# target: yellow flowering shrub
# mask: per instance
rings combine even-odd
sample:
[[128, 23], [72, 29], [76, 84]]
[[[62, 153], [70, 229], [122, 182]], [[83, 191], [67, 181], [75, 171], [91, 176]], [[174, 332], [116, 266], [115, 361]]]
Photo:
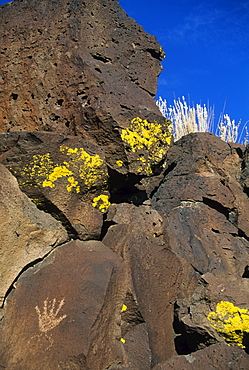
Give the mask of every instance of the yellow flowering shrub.
[[235, 306], [230, 302], [222, 301], [217, 304], [216, 308], [216, 312], [210, 312], [207, 318], [210, 322], [211, 326], [217, 331], [220, 336], [224, 338], [227, 343], [232, 346], [236, 345], [242, 348], [245, 348], [244, 342], [244, 338], [245, 334], [249, 332], [249, 309], [241, 309]]
[[106, 212], [109, 207], [112, 204], [109, 201], [109, 196], [105, 194], [101, 194], [93, 199], [92, 206], [95, 208], [99, 209], [102, 213]]
[[122, 140], [127, 144], [132, 152], [136, 152], [141, 156], [135, 162], [136, 171], [139, 173], [144, 172], [148, 175], [152, 174], [152, 165], [158, 164], [163, 158], [166, 154], [172, 139], [172, 126], [169, 120], [165, 120], [164, 126], [156, 122], [149, 122], [138, 117], [135, 117], [131, 122], [130, 126], [126, 129], [122, 129], [121, 136]]
[[82, 148], [70, 148], [65, 146], [61, 146], [60, 151], [71, 158], [67, 161], [64, 161], [60, 164], [53, 162], [49, 153], [42, 155], [34, 155], [29, 164], [24, 167], [20, 174], [26, 179], [20, 185], [29, 185], [31, 181], [30, 180], [38, 186], [54, 188], [58, 179], [63, 178], [65, 179], [65, 187], [68, 192], [74, 190], [77, 194], [81, 190], [78, 179], [79, 181], [81, 179], [83, 184], [89, 189], [96, 185], [100, 181], [102, 187], [106, 185], [108, 173], [104, 162], [99, 155], [94, 155], [92, 156]]
[[107, 172], [106, 167], [103, 160], [97, 154], [92, 156], [86, 152], [83, 148], [78, 148], [72, 149], [62, 145], [59, 149], [67, 155], [71, 157], [71, 159], [69, 163], [71, 167], [73, 167], [77, 169], [79, 173], [79, 176], [87, 187], [89, 189], [94, 186], [97, 181], [100, 180], [107, 182]]

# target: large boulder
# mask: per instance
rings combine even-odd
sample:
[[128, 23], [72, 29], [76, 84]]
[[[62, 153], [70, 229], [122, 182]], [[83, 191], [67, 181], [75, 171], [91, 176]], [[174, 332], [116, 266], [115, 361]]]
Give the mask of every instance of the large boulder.
[[99, 239], [103, 222], [103, 214], [109, 207], [108, 178], [108, 172], [103, 152], [100, 147], [78, 137], [46, 132], [19, 132], [0, 135], [0, 154], [3, 162], [17, 179], [20, 187], [39, 208], [49, 213], [59, 220], [66, 228], [71, 238], [90, 239]]
[[178, 370], [193, 370], [197, 369], [208, 370], [212, 369], [229, 370], [244, 370], [248, 369], [249, 365], [249, 357], [244, 351], [237, 347], [229, 347], [224, 344], [217, 344], [215, 345], [198, 351], [190, 355], [180, 356], [171, 358], [170, 360], [157, 366], [152, 369], [155, 370], [169, 370], [173, 369]]
[[174, 313], [174, 303], [177, 299], [180, 284], [182, 276], [181, 273], [182, 267], [179, 260], [173, 252], [169, 250], [168, 244], [164, 241], [162, 219], [160, 215], [148, 205], [144, 205], [137, 207], [133, 205], [123, 204], [111, 206], [106, 220], [111, 224], [102, 242], [121, 256], [124, 260], [130, 283], [130, 292], [135, 298], [138, 304], [138, 308], [141, 315], [146, 324], [151, 352], [151, 366], [167, 359], [176, 354], [174, 342], [174, 333], [173, 329]]
[[15, 370], [34, 369], [38, 370], [65, 369], [99, 369], [108, 368], [115, 361], [123, 361], [125, 357], [124, 344], [120, 341], [121, 337], [120, 322], [125, 283], [122, 259], [100, 242], [96, 241], [72, 241], [57, 248], [45, 259], [40, 263], [23, 273], [16, 284], [16, 288], [7, 298], [4, 318], [1, 323], [0, 358], [0, 363], [4, 368]]
[[16, 179], [4, 166], [0, 164], [0, 237], [1, 241], [0, 250], [0, 305], [1, 307], [7, 294], [20, 273], [24, 270], [41, 260], [50, 252], [59, 245], [68, 240], [68, 234], [61, 224], [51, 216], [42, 211], [38, 210], [34, 203], [20, 190]]

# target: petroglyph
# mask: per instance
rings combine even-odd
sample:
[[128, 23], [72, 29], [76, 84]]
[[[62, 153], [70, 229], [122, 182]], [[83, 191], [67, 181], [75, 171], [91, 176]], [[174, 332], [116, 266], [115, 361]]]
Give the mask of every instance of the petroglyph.
[[35, 306], [35, 309], [38, 315], [39, 321], [39, 327], [40, 331], [46, 333], [54, 328], [59, 325], [62, 320], [68, 316], [65, 313], [62, 317], [57, 317], [58, 314], [64, 304], [65, 299], [63, 298], [60, 302], [58, 307], [55, 311], [56, 302], [56, 298], [52, 299], [54, 300], [50, 302], [49, 303], [48, 298], [44, 301], [43, 312], [41, 312], [38, 306]]
[[[45, 350], [47, 350], [52, 347], [54, 341], [52, 338], [52, 334], [47, 332], [49, 332], [59, 325], [61, 321], [67, 317], [67, 315], [65, 314], [59, 317], [58, 315], [61, 309], [65, 302], [65, 298], [63, 298], [59, 303], [55, 297], [54, 299], [50, 301], [49, 301], [47, 297], [45, 301], [44, 300], [43, 308], [41, 309], [37, 306], [35, 306], [35, 310], [38, 316], [38, 323], [39, 329], [41, 333], [32, 337], [31, 340], [38, 337], [38, 342], [40, 342], [41, 338], [43, 338], [49, 342], [49, 344], [46, 348]], [[30, 340], [29, 343], [31, 343]]]

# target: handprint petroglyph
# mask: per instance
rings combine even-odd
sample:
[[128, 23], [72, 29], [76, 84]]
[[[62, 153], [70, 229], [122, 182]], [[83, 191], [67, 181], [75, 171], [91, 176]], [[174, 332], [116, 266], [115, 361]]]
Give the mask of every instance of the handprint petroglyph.
[[38, 315], [39, 323], [39, 327], [40, 331], [46, 333], [54, 328], [59, 325], [59, 323], [68, 316], [65, 313], [62, 317], [57, 317], [58, 314], [64, 304], [65, 299], [63, 298], [60, 302], [57, 309], [55, 309], [56, 303], [56, 298], [55, 298], [50, 302], [49, 303], [48, 298], [44, 301], [43, 312], [41, 312], [38, 306], [35, 306], [35, 309]]
[[40, 334], [33, 336], [29, 342], [30, 344], [32, 339], [37, 338], [39, 343], [42, 338], [49, 342], [48, 347], [44, 350], [47, 350], [52, 347], [54, 341], [52, 338], [52, 333], [48, 333], [59, 325], [61, 321], [67, 317], [67, 315], [58, 316], [59, 313], [63, 306], [65, 302], [65, 297], [60, 301], [55, 298], [49, 302], [48, 297], [43, 303], [43, 308], [41, 309], [37, 306], [35, 306], [35, 310], [38, 316], [38, 323]]

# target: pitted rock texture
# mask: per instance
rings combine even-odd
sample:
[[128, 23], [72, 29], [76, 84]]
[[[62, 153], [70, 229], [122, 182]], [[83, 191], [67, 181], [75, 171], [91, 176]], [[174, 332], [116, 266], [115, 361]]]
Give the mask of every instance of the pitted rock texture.
[[41, 259], [56, 247], [68, 240], [68, 234], [61, 224], [51, 216], [37, 209], [36, 207], [25, 194], [20, 191], [16, 179], [4, 166], [0, 164], [0, 237], [1, 241], [0, 250], [0, 305], [2, 305], [5, 297], [12, 284], [23, 269], [35, 261]]
[[39, 208], [53, 215], [65, 226], [71, 238], [88, 239], [99, 239], [103, 222], [102, 208], [100, 209], [102, 203], [101, 199], [95, 204], [94, 199], [104, 194], [108, 200], [107, 184], [108, 172], [103, 153], [100, 147], [85, 140], [80, 137], [68, 136], [61, 134], [45, 132], [20, 132], [0, 135], [0, 157], [2, 161], [17, 179], [20, 187]]
[[184, 137], [174, 145], [168, 154], [168, 172], [160, 186], [153, 196], [152, 205], [164, 218], [166, 223], [172, 250], [190, 262], [201, 275], [211, 271], [214, 275], [223, 275], [224, 271], [234, 277], [242, 277], [248, 257], [249, 229], [249, 200], [239, 182], [241, 173], [242, 159], [234, 148], [219, 139], [215, 135], [199, 133]]
[[[245, 148], [235, 144], [230, 145], [222, 141], [214, 135], [198, 133], [188, 135], [177, 142], [169, 151], [167, 156], [168, 166], [164, 178], [152, 199], [152, 207], [158, 211], [164, 220], [165, 230], [170, 248], [184, 264], [185, 276], [179, 297], [175, 304], [175, 316], [174, 327], [177, 335], [175, 342], [178, 354], [187, 354], [222, 340], [210, 326], [207, 317], [211, 309], [215, 311], [216, 304], [221, 301], [228, 301], [240, 307], [247, 308], [249, 304], [247, 273], [248, 266], [249, 228], [249, 200], [245, 190], [240, 184], [243, 173], [243, 181], [246, 182], [244, 159], [246, 155]], [[187, 282], [192, 280], [191, 285]]]
[[228, 370], [244, 370], [248, 369], [249, 363], [249, 356], [242, 350], [237, 347], [229, 347], [224, 344], [217, 344], [215, 345], [196, 352], [191, 355], [182, 356], [174, 357], [168, 361], [155, 367], [154, 366], [154, 370], [168, 370], [172, 369], [179, 370], [194, 370], [198, 369], [207, 370], [213, 369]]
[[103, 243], [118, 253], [124, 259], [132, 286], [131, 290], [137, 299], [140, 312], [147, 325], [148, 335], [151, 351], [151, 365], [153, 366], [161, 361], [168, 359], [175, 354], [173, 326], [174, 307], [174, 303], [177, 298], [181, 277], [181, 265], [179, 259], [168, 249], [168, 245], [164, 240], [162, 233], [162, 219], [158, 213], [146, 205], [138, 207], [126, 204], [121, 204], [110, 207], [110, 212], [107, 219], [117, 225], [111, 225], [103, 240]]
[[45, 130], [68, 134], [79, 135], [106, 148], [108, 162], [119, 171], [116, 161], [121, 159], [127, 166], [127, 154], [120, 136], [121, 129], [129, 126], [133, 118], [138, 117], [163, 124], [165, 121], [152, 98], [156, 94], [157, 78], [161, 70], [160, 62], [163, 58], [163, 52], [155, 38], [147, 33], [132, 19], [127, 16], [116, 0], [61, 0], [57, 1], [37, 0], [16, 0], [0, 8], [0, 50], [0, 108], [0, 132]]

